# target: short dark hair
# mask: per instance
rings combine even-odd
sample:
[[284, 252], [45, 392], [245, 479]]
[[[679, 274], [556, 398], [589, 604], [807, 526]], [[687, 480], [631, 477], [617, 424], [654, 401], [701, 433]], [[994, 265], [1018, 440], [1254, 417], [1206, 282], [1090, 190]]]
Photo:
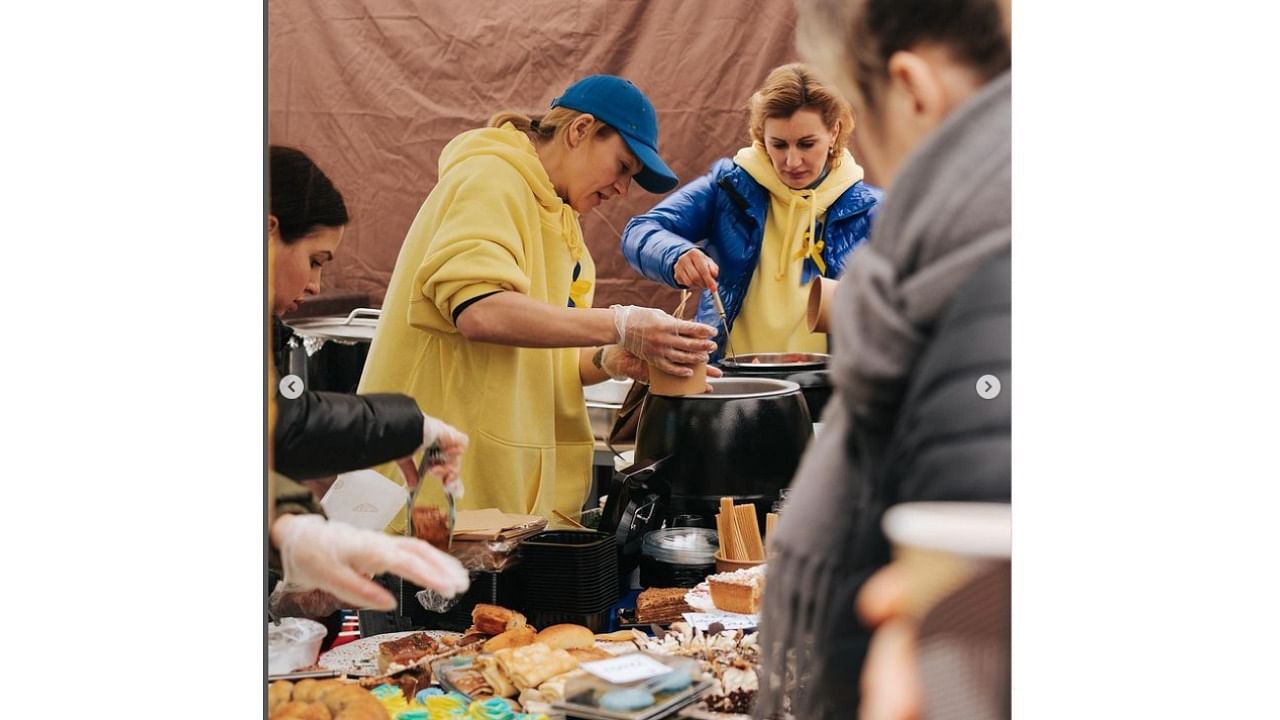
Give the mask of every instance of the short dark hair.
[[287, 244], [291, 244], [319, 227], [342, 227], [349, 223], [349, 216], [342, 195], [319, 167], [302, 151], [290, 147], [271, 145], [269, 151], [270, 211], [277, 219], [281, 240]]
[[819, 34], [843, 49], [848, 72], [868, 107], [875, 107], [879, 83], [888, 76], [888, 61], [893, 54], [923, 43], [935, 43], [949, 49], [957, 61], [972, 68], [986, 83], [1011, 67], [1010, 43], [1001, 8], [995, 0], [801, 0], [798, 27], [802, 45], [809, 34]]

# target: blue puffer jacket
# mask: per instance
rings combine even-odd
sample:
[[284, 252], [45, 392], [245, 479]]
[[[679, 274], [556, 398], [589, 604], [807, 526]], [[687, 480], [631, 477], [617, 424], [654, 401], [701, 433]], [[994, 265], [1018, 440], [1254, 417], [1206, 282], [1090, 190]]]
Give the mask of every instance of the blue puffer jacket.
[[[622, 234], [622, 252], [629, 264], [647, 278], [674, 287], [681, 287], [674, 278], [674, 267], [682, 254], [698, 246], [719, 266], [718, 283], [730, 331], [746, 295], [759, 258], [770, 193], [728, 157], [714, 162], [709, 173], [677, 190], [651, 210], [630, 220]], [[823, 254], [827, 277], [837, 278], [843, 270], [847, 253], [869, 236], [871, 223], [883, 191], [859, 181], [842, 194], [828, 209], [816, 232], [825, 242]], [[703, 293], [695, 320], [718, 327], [719, 319], [710, 293]], [[801, 284], [806, 284], [820, 273], [812, 259], [806, 259]], [[718, 347], [710, 360], [717, 362], [723, 352], [727, 331], [723, 329], [716, 339]]]

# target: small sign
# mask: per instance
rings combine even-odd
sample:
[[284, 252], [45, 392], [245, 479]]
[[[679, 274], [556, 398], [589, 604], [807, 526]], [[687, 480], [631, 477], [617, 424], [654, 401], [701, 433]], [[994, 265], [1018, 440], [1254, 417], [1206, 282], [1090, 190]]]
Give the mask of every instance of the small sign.
[[706, 631], [711, 624], [718, 623], [723, 626], [723, 630], [752, 629], [758, 627], [759, 619], [758, 613], [752, 615], [733, 613], [683, 613], [685, 620], [695, 629]]
[[621, 685], [670, 673], [672, 668], [643, 653], [636, 652], [618, 656], [611, 659], [581, 663], [580, 668], [612, 684]]

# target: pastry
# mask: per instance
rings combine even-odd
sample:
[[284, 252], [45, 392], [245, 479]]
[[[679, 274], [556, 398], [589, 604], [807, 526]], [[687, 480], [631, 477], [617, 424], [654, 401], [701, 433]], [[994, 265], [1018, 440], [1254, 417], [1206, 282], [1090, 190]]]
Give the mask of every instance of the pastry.
[[684, 588], [650, 588], [641, 592], [637, 599], [636, 612], [636, 619], [638, 623], [667, 623], [683, 619], [683, 613], [696, 611], [684, 601], [688, 590]]
[[271, 714], [278, 706], [290, 701], [292, 696], [293, 684], [287, 681], [280, 680], [270, 684], [268, 688], [268, 714]]
[[707, 578], [712, 601], [716, 608], [725, 611], [746, 614], [758, 613], [764, 589], [764, 575], [748, 570], [737, 571], [713, 575]]
[[278, 706], [269, 716], [269, 720], [332, 720], [332, 715], [323, 704], [289, 701]]
[[642, 642], [647, 639], [647, 635], [637, 630], [631, 629], [607, 633], [599, 633], [594, 636], [595, 640], [601, 642]]
[[406, 667], [426, 656], [438, 654], [443, 650], [439, 642], [423, 631], [397, 639], [384, 642], [378, 645], [377, 662], [380, 673], [387, 673], [389, 668], [396, 667]]
[[536, 641], [545, 645], [552, 649], [561, 649], [566, 650], [575, 649], [594, 648], [595, 635], [588, 627], [572, 624], [559, 624], [545, 628], [537, 634]]
[[524, 626], [526, 622], [525, 616], [517, 612], [499, 606], [481, 603], [476, 605], [472, 612], [473, 628], [487, 635], [495, 636], [509, 630]]
[[758, 677], [752, 665], [742, 660], [736, 660], [729, 665], [713, 667], [713, 673], [716, 677], [715, 683], [704, 699], [706, 706], [714, 712], [737, 714], [747, 714], [751, 712], [758, 689]]
[[566, 684], [572, 679], [586, 675], [586, 671], [579, 669], [575, 669], [568, 672], [557, 675], [548, 679], [538, 686], [537, 691], [547, 703], [561, 702], [565, 698]]
[[[515, 697], [519, 691], [504, 668], [499, 665], [496, 656], [481, 656], [476, 659], [475, 663], [480, 670], [486, 682], [491, 688], [495, 697]], [[505, 649], [498, 652], [513, 652], [515, 649]]]
[[649, 651], [697, 659], [704, 671], [714, 679], [713, 686], [703, 698], [702, 705], [713, 712], [727, 712], [749, 714], [758, 690], [757, 668], [759, 663], [758, 634], [744, 634], [741, 630], [706, 634], [695, 630], [686, 623], [677, 622], [660, 638], [649, 639], [644, 647]]
[[412, 526], [415, 536], [443, 551], [448, 551], [449, 537], [447, 515], [441, 508], [430, 506], [418, 506], [413, 508], [412, 515]]
[[523, 647], [500, 650], [495, 653], [494, 657], [498, 666], [518, 689], [535, 688], [553, 676], [575, 669], [579, 664], [564, 650], [553, 650], [540, 642]]
[[608, 659], [614, 657], [614, 654], [602, 649], [595, 647], [587, 648], [570, 648], [565, 651], [579, 663]]
[[533, 627], [526, 625], [505, 631], [485, 642], [483, 646], [483, 652], [490, 654], [500, 649], [523, 646], [533, 643], [539, 635]]
[[485, 697], [495, 695], [494, 689], [477, 666], [453, 669], [446, 671], [449, 683], [459, 691], [470, 697]]
[[[367, 691], [357, 685], [338, 680], [323, 680], [305, 679], [293, 686], [290, 700], [278, 704], [269, 715], [269, 720], [389, 720], [389, 716], [381, 702]], [[281, 685], [276, 696], [281, 697], [287, 692]]]

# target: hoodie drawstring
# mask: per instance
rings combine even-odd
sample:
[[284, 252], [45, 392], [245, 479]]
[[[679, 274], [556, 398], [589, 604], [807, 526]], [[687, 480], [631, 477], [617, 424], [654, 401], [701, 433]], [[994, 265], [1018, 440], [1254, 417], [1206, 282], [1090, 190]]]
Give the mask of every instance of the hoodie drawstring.
[[[794, 224], [794, 215], [797, 204], [803, 200], [808, 200], [808, 230], [800, 237], [800, 248], [790, 259], [800, 259], [808, 256], [812, 258], [822, 275], [826, 275], [826, 266], [822, 254], [825, 244], [823, 240], [814, 240], [817, 218], [817, 198], [814, 190], [803, 190], [792, 194], [783, 228], [789, 233]], [[780, 244], [779, 268], [774, 280], [781, 281], [785, 278], [788, 257], [790, 253], [786, 242]]]

